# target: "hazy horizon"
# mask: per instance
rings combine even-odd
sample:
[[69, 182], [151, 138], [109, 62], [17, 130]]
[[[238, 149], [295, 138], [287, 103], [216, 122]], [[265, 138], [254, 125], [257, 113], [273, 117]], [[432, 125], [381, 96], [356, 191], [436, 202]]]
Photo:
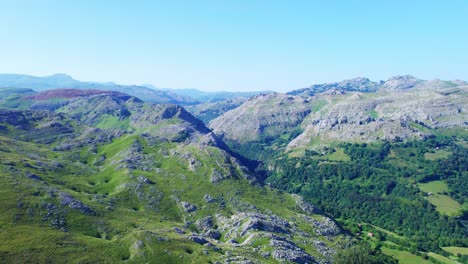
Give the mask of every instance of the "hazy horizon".
[[[283, 90], [275, 90], [277, 91], [269, 90], [252, 90], [248, 91], [234, 90], [207, 90], [202, 88], [190, 87], [159, 87], [152, 84], [146, 83], [132, 83], [124, 84], [120, 83], [110, 80], [106, 81], [80, 80], [69, 74], [65, 73], [57, 73], [49, 75], [41, 76], [32, 75], [19, 73], [0, 73], [0, 75], [22, 75], [41, 78], [51, 77], [55, 75], [66, 75], [77, 81], [89, 83], [112, 84], [121, 85], [140, 86], [158, 90], [196, 90], [204, 92], [212, 93], [225, 92], [246, 92], [244, 93], [253, 92], [266, 92], [270, 91], [282, 93], [286, 93], [295, 90], [309, 87], [313, 85], [318, 85], [330, 83], [337, 83], [354, 79], [359, 78], [366, 78], [374, 82], [386, 81], [388, 79], [397, 76], [388, 76], [388, 78], [377, 80], [372, 79], [365, 76], [357, 76], [353, 78], [333, 81], [324, 83], [311, 83], [310, 85], [303, 87], [290, 87]], [[438, 78], [423, 79], [419, 78], [411, 74], [402, 74], [405, 75], [409, 75], [422, 80], [428, 80], [428, 81], [437, 79]], [[468, 80], [454, 79], [452, 80], [442, 80], [445, 81], [466, 81]], [[27, 87], [18, 87], [21, 88], [29, 88]]]
[[183, 1], [122, 3], [85, 1], [76, 2], [68, 1], [16, 1], [0, 3], [0, 13], [7, 23], [1, 23], [0, 29], [7, 38], [0, 43], [0, 72], [45, 76], [57, 73], [65, 73], [80, 81], [107, 82], [111, 81], [121, 84], [151, 84], [157, 87], [178, 89], [191, 88], [207, 91], [255, 91], [270, 90], [282, 92], [305, 87], [318, 83], [329, 83], [363, 76], [373, 80], [385, 80], [392, 76], [410, 74], [422, 79], [468, 80], [468, 73], [466, 69], [468, 38], [468, 1], [437, 2], [407, 1], [334, 1], [325, 3], [316, 1], [299, 1], [287, 3], [273, 1], [199, 2]]

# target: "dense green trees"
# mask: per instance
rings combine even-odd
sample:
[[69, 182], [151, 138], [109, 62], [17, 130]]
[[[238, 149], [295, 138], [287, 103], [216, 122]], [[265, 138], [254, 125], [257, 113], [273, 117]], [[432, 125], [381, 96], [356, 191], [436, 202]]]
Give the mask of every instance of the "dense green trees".
[[[289, 192], [301, 194], [308, 200], [336, 218], [369, 223], [393, 231], [410, 239], [413, 243], [406, 245], [416, 250], [441, 252], [439, 246], [468, 246], [466, 229], [461, 222], [468, 220], [466, 211], [459, 217], [441, 215], [424, 197], [424, 193], [419, 190], [417, 183], [443, 179], [449, 186], [448, 195], [462, 204], [467, 201], [468, 193], [468, 150], [453, 139], [443, 136], [422, 141], [389, 143], [361, 144], [343, 143], [336, 148], [344, 149], [345, 154], [350, 157], [351, 161], [327, 160], [327, 153], [331, 153], [335, 149], [327, 149], [320, 151], [307, 151], [302, 158], [289, 158], [277, 151], [272, 151], [272, 147], [281, 146], [281, 140], [233, 146], [236, 150], [252, 159], [262, 160], [269, 168], [267, 182], [275, 187]], [[442, 149], [449, 154], [445, 158], [429, 159], [425, 158], [426, 153], [434, 153]]]
[[390, 263], [398, 263], [393, 259], [382, 254], [378, 254], [374, 251], [366, 244], [359, 244], [339, 251], [335, 257], [334, 262], [336, 264], [369, 264]]

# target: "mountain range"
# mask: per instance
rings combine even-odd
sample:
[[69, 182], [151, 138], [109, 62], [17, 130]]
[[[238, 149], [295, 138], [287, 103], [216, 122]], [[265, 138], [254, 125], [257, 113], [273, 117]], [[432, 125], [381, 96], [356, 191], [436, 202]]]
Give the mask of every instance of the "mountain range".
[[56, 74], [49, 76], [41, 77], [19, 74], [0, 74], [0, 87], [11, 88], [28, 88], [38, 92], [53, 89], [88, 89], [114, 91], [125, 93], [142, 99], [147, 102], [156, 103], [171, 103], [183, 105], [193, 105], [208, 102], [213, 102], [238, 98], [247, 98], [253, 95], [266, 92], [206, 92], [195, 89], [161, 89], [151, 85], [120, 85], [113, 82], [84, 82], [73, 79], [71, 76], [64, 74]]
[[5, 239], [0, 243], [0, 258], [7, 263], [70, 263], [112, 263], [119, 262], [142, 263], [395, 263], [411, 257], [418, 263], [463, 263], [467, 262], [468, 198], [468, 152], [467, 81], [422, 80], [409, 75], [392, 77], [385, 81], [374, 82], [364, 77], [327, 84], [318, 84], [286, 93], [264, 92], [243, 93], [219, 92], [209, 93], [191, 89], [172, 90], [155, 88], [149, 85], [120, 85], [113, 83], [81, 82], [62, 74], [45, 77], [4, 74], [0, 76], [0, 216], [0, 232]]
[[345, 247], [352, 239], [331, 219], [301, 198], [261, 186], [262, 178], [248, 166], [248, 161], [234, 153], [200, 121], [180, 106], [148, 103], [129, 95], [111, 91], [61, 89], [35, 93], [25, 89], [5, 88], [0, 91], [0, 98], [10, 98], [16, 92], [23, 95], [30, 105], [22, 105], [23, 110], [4, 108], [0, 111], [0, 174], [2, 198], [1, 215], [2, 236], [7, 238], [7, 243], [0, 243], [0, 258], [7, 262], [44, 262], [65, 263], [72, 258], [74, 262], [113, 263], [121, 261], [173, 263], [209, 261], [241, 262], [258, 261], [266, 262], [289, 261], [300, 263], [313, 262], [330, 263], [339, 248]]
[[336, 83], [310, 86], [310, 88], [295, 90], [285, 94], [276, 93], [254, 96], [240, 106], [225, 113], [210, 122], [210, 126], [215, 133], [229, 140], [243, 143], [269, 137], [274, 138], [293, 132], [301, 132], [288, 143], [288, 150], [302, 150], [321, 146], [336, 142], [369, 142], [379, 140], [397, 140], [420, 139], [434, 136], [434, 130], [457, 127], [465, 129], [468, 125], [467, 110], [468, 101], [467, 97], [468, 83], [461, 81], [421, 80], [411, 76], [395, 76], [384, 82], [372, 82], [364, 78], [360, 78]]

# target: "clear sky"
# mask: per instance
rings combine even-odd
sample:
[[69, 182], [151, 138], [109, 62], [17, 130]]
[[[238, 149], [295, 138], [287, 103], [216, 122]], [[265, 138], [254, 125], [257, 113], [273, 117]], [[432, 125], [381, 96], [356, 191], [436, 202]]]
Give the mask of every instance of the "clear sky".
[[411, 74], [424, 79], [468, 79], [468, 0], [404, 0], [351, 0], [257, 1], [253, 0], [217, 1], [192, 0], [140, 1], [72, 0], [42, 1], [0, 0], [0, 73], [21, 73], [42, 76], [65, 72], [82, 81], [113, 81], [125, 84], [152, 84], [158, 87], [183, 88], [198, 88], [204, 90], [273, 90], [284, 91], [308, 86], [314, 83], [331, 82], [361, 76], [379, 80], [400, 74]]

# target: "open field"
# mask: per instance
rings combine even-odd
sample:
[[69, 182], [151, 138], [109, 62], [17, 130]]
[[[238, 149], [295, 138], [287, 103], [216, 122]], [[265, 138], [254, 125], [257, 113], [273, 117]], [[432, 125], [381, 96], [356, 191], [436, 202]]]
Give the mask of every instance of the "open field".
[[438, 254], [431, 252], [429, 252], [428, 255], [433, 258], [442, 263], [447, 264], [451, 264], [458, 263], [448, 258]]
[[468, 255], [468, 248], [466, 247], [443, 247], [442, 249], [448, 252], [456, 255], [457, 254]]
[[455, 215], [459, 214], [462, 207], [459, 203], [448, 196], [439, 194], [433, 194], [435, 195], [428, 196], [427, 199], [430, 203], [436, 206], [436, 210], [442, 214], [451, 215]]
[[391, 256], [399, 261], [400, 264], [431, 264], [432, 262], [421, 257], [406, 251], [402, 251], [385, 247], [380, 248], [384, 254]]
[[449, 189], [447, 185], [444, 181], [430, 181], [432, 182], [424, 183], [419, 183], [418, 186], [421, 191], [425, 192], [440, 193], [449, 191]]
[[438, 150], [433, 153], [431, 153], [429, 152], [424, 154], [425, 159], [427, 160], [431, 160], [431, 161], [435, 160], [448, 158], [451, 153], [451, 152], [444, 150]]

